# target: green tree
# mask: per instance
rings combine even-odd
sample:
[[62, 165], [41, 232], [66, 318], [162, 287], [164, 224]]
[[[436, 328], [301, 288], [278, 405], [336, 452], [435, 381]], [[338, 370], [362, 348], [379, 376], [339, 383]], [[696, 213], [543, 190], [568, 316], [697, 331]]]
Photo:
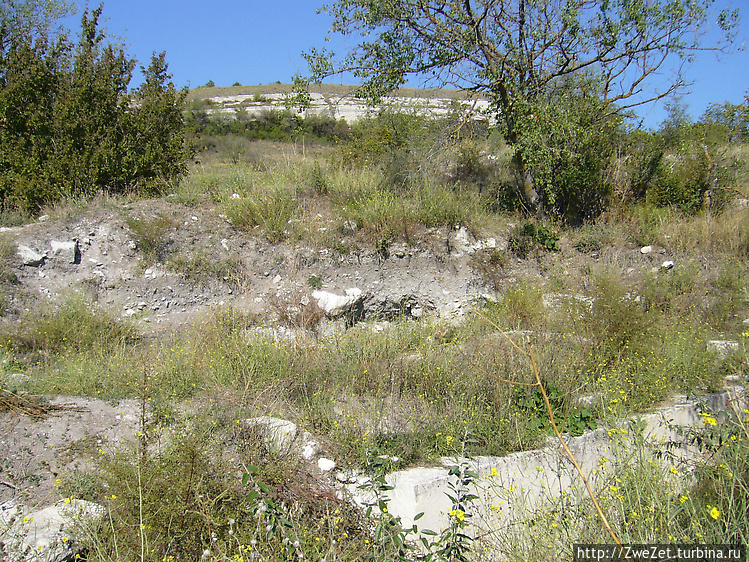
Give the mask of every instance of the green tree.
[[745, 95], [745, 100], [743, 104], [734, 104], [727, 101], [722, 104], [711, 104], [700, 119], [703, 124], [724, 127], [727, 131], [726, 139], [730, 142], [742, 142], [749, 139], [749, 95]]
[[50, 38], [59, 35], [62, 31], [61, 27], [56, 24], [62, 17], [72, 12], [73, 2], [62, 0], [0, 0], [0, 51], [4, 51], [16, 43], [27, 41], [33, 42], [40, 37]]
[[[430, 85], [451, 85], [490, 96], [507, 142], [515, 148], [519, 193], [529, 208], [538, 211], [561, 204], [561, 193], [553, 183], [540, 190], [535, 177], [545, 174], [534, 165], [540, 158], [528, 153], [536, 143], [524, 141], [524, 137], [537, 134], [533, 116], [553, 102], [566, 102], [568, 98], [554, 93], [566, 86], [575, 91], [595, 83], [595, 100], [586, 111], [586, 120], [595, 127], [601, 121], [630, 107], [672, 94], [685, 84], [683, 65], [696, 50], [730, 45], [738, 19], [738, 11], [711, 12], [711, 0], [340, 0], [322, 8], [333, 17], [332, 32], [359, 38], [358, 46], [339, 59], [328, 49], [314, 49], [305, 54], [310, 67], [310, 77], [296, 82], [301, 85], [343, 72], [350, 72], [363, 81], [357, 94], [375, 99], [405, 83], [410, 75], [425, 77]], [[649, 83], [659, 69], [675, 67], [673, 79], [660, 89], [648, 89]], [[703, 44], [704, 32], [715, 17], [723, 34], [716, 45]], [[571, 113], [576, 118], [551, 125], [562, 130], [586, 126]]]
[[128, 118], [128, 134], [125, 160], [129, 176], [126, 183], [138, 186], [139, 190], [156, 191], [169, 181], [182, 175], [185, 171], [186, 149], [183, 111], [186, 89], [177, 90], [171, 80], [166, 61], [166, 54], [153, 54], [149, 68], [141, 67], [145, 80], [134, 93]]
[[39, 35], [34, 39], [29, 35], [15, 35], [13, 41], [9, 40], [0, 53], [0, 201], [25, 208], [36, 206], [53, 194], [47, 176], [52, 145], [55, 100], [60, 90], [60, 68], [68, 50], [64, 41], [58, 39], [53, 43], [44, 35]]
[[[185, 91], [177, 92], [170, 80], [164, 54], [155, 55], [144, 73], [144, 83], [132, 93], [128, 90], [136, 62], [126, 54], [119, 44], [111, 42], [99, 26], [102, 8], [83, 11], [78, 41], [74, 44], [55, 27], [50, 15], [62, 3], [5, 2], [0, 5], [0, 106], [0, 203], [33, 212], [43, 205], [67, 196], [89, 196], [99, 192], [153, 191], [184, 174], [186, 155], [182, 111]], [[26, 32], [21, 34], [13, 26], [16, 21]]]
[[56, 153], [55, 182], [65, 195], [88, 196], [100, 190], [115, 192], [126, 188], [127, 179], [121, 165], [125, 155], [125, 139], [128, 132], [123, 125], [124, 116], [129, 110], [128, 86], [136, 62], [127, 56], [122, 47], [108, 43], [98, 24], [103, 8], [99, 7], [90, 12], [86, 9], [82, 15], [80, 37], [73, 55], [72, 69], [65, 73], [64, 89], [56, 103], [55, 127]]

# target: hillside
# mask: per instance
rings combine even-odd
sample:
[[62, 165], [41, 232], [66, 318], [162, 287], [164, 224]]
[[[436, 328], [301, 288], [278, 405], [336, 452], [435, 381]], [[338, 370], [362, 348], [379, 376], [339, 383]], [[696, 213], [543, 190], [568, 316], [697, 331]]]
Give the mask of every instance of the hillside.
[[[746, 381], [748, 210], [744, 198], [719, 199], [721, 207], [691, 213], [646, 202], [611, 208], [594, 221], [574, 227], [559, 221], [538, 221], [501, 207], [501, 187], [510, 175], [508, 149], [490, 138], [455, 143], [436, 155], [429, 123], [388, 116], [382, 137], [309, 143], [254, 140], [238, 135], [206, 137], [186, 177], [158, 197], [103, 197], [65, 201], [22, 225], [2, 228], [2, 362], [0, 427], [5, 455], [0, 469], [1, 541], [7, 547], [42, 509], [81, 500], [83, 508], [110, 515], [110, 523], [77, 542], [92, 559], [135, 559], [147, 535], [153, 559], [238, 559], [254, 548], [266, 555], [365, 560], [377, 533], [388, 533], [376, 548], [389, 549], [406, 535], [383, 509], [390, 500], [393, 514], [409, 525], [415, 514], [401, 510], [403, 497], [447, 491], [451, 472], [442, 463], [482, 467], [467, 485], [510, 476], [497, 471], [527, 457], [539, 473], [565, 462], [559, 451], [542, 449], [553, 434], [550, 418], [580, 447], [598, 449], [589, 477], [608, 461], [611, 467], [594, 478], [596, 490], [622, 536], [633, 543], [661, 539], [664, 519], [685, 504], [700, 526], [686, 525], [679, 531], [691, 541], [710, 531], [715, 542], [731, 542], [736, 536], [716, 526], [727, 519], [742, 533], [746, 522], [721, 490], [744, 486], [746, 427], [739, 400]], [[564, 492], [517, 518], [545, 518], [521, 547], [544, 553], [550, 540], [568, 555], [570, 536], [609, 540], [587, 500]], [[449, 503], [424, 519], [478, 534], [473, 547], [500, 559], [517, 541], [502, 532], [524, 526], [492, 527], [486, 514], [506, 514], [495, 504]], [[646, 458], [672, 458], [622, 420], [654, 411], [682, 416], [698, 447], [665, 463], [631, 464]], [[361, 484], [372, 494], [383, 494], [394, 480], [401, 483], [370, 518], [353, 501]], [[659, 515], [634, 527], [624, 518], [649, 508]], [[568, 477], [561, 467], [549, 480], [555, 487]], [[378, 141], [397, 137], [406, 134], [408, 145]], [[381, 122], [371, 120], [366, 131], [378, 135]], [[710, 449], [713, 439], [736, 447]], [[628, 486], [633, 495], [610, 493]]]
[[[309, 107], [302, 112], [302, 116], [320, 115], [345, 120], [350, 123], [372, 114], [384, 107], [397, 107], [401, 110], [420, 112], [434, 116], [443, 116], [455, 110], [455, 104], [474, 113], [477, 118], [486, 118], [485, 113], [489, 106], [488, 100], [481, 96], [473, 96], [457, 90], [424, 89], [404, 88], [383, 99], [378, 108], [374, 108], [364, 100], [353, 97], [351, 86], [319, 85], [310, 87], [310, 96]], [[237, 86], [225, 88], [205, 87], [194, 89], [190, 92], [187, 98], [188, 103], [203, 103], [207, 105], [211, 114], [233, 115], [236, 111], [242, 111], [253, 117], [267, 111], [281, 111], [294, 108], [289, 103], [292, 85], [278, 84], [261, 86]]]

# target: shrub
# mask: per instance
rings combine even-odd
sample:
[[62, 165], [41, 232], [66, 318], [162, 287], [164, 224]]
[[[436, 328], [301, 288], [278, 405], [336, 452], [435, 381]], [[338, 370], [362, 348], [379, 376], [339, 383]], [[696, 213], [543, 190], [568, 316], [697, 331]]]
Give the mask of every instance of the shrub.
[[705, 151], [686, 151], [688, 152], [662, 158], [657, 166], [646, 195], [648, 201], [660, 206], [671, 205], [690, 213], [694, 213], [702, 208], [705, 194], [709, 188], [709, 182], [710, 164]]
[[224, 201], [226, 213], [233, 225], [239, 228], [250, 229], [256, 226], [262, 227], [265, 236], [271, 242], [285, 239], [290, 233], [290, 221], [296, 217], [299, 207], [296, 197], [296, 193], [293, 187], [275, 185], [255, 190], [247, 197], [230, 197]]
[[53, 42], [44, 34], [13, 34], [8, 43], [8, 56], [3, 58], [3, 83], [0, 89], [0, 110], [3, 126], [0, 142], [0, 204], [14, 206], [25, 212], [33, 212], [64, 197], [89, 197], [101, 192], [119, 194], [134, 191], [145, 193], [156, 192], [183, 174], [186, 149], [183, 136], [182, 105], [185, 92], [177, 92], [170, 80], [163, 54], [154, 56], [148, 68], [143, 68], [144, 83], [129, 97], [128, 86], [136, 63], [118, 47], [108, 42], [99, 28], [102, 7], [83, 13], [78, 45], [72, 45], [64, 34]]
[[538, 248], [542, 248], [549, 251], [559, 251], [558, 243], [559, 237], [548, 225], [541, 224], [537, 225], [533, 223], [526, 223], [522, 226], [518, 227], [508, 241], [508, 249], [518, 257], [524, 260], [534, 250]]
[[534, 99], [516, 100], [517, 108], [515, 158], [518, 180], [518, 191], [537, 216], [548, 214], [571, 224], [578, 224], [601, 215], [611, 189], [605, 171], [613, 158], [616, 141], [620, 135], [621, 118], [605, 114], [602, 101], [596, 93], [600, 86], [586, 80], [583, 84], [562, 81], [550, 88], [545, 96]]
[[169, 255], [170, 247], [172, 243], [169, 233], [175, 229], [177, 225], [175, 220], [162, 212], [151, 218], [129, 217], [125, 221], [134, 236], [137, 247], [143, 256], [142, 267], [146, 267], [154, 263], [165, 263]]

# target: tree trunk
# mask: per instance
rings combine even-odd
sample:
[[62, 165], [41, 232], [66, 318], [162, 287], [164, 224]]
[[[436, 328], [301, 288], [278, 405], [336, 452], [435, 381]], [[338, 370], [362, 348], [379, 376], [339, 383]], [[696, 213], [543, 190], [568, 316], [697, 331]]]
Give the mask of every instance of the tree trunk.
[[538, 194], [532, 172], [525, 164], [523, 157], [516, 149], [514, 158], [516, 182], [516, 189], [522, 204], [528, 213], [536, 216], [539, 220], [543, 218], [544, 214], [544, 207], [542, 199]]

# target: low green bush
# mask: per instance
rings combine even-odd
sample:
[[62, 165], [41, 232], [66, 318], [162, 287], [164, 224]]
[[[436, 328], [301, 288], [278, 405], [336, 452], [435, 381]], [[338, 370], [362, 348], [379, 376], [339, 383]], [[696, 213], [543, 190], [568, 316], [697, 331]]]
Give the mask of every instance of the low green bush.
[[261, 227], [266, 238], [272, 242], [279, 241], [287, 238], [291, 233], [291, 220], [297, 218], [300, 209], [296, 196], [296, 188], [277, 185], [261, 188], [254, 188], [252, 192], [243, 197], [232, 195], [223, 201], [226, 214], [233, 225], [237, 227], [249, 230], [256, 226]]
[[169, 234], [176, 229], [178, 224], [175, 219], [163, 213], [150, 218], [140, 217], [127, 217], [126, 223], [134, 237], [137, 248], [143, 256], [141, 266], [145, 268], [156, 263], [165, 263], [170, 253], [171, 246], [173, 242]]

